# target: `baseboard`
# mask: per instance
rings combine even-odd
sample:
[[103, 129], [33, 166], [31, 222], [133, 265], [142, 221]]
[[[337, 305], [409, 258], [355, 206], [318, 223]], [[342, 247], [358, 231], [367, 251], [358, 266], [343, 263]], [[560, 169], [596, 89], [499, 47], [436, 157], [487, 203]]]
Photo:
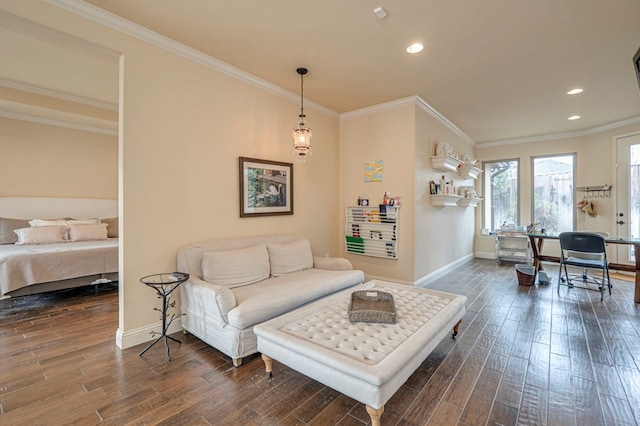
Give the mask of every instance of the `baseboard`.
[[[156, 332], [162, 329], [162, 322], [158, 322], [147, 326], [125, 331], [120, 328], [117, 329], [116, 334], [116, 344], [121, 349], [126, 349], [146, 342], [150, 342], [158, 336], [157, 334], [152, 334], [152, 330]], [[171, 324], [168, 330], [168, 334], [171, 334], [182, 331], [181, 318], [176, 318]]]
[[365, 281], [363, 282], [367, 282], [373, 280], [378, 280], [391, 282], [403, 284], [408, 285], [413, 285], [413, 281], [400, 280], [396, 278], [385, 277], [383, 276], [365, 274]]
[[461, 265], [470, 261], [474, 258], [474, 254], [469, 254], [443, 267], [438, 269], [431, 273], [421, 278], [414, 283], [415, 286], [420, 287], [425, 287], [432, 282], [456, 269]]
[[485, 252], [479, 251], [474, 253], [474, 257], [476, 258], [485, 259], [495, 260], [496, 258], [495, 252]]

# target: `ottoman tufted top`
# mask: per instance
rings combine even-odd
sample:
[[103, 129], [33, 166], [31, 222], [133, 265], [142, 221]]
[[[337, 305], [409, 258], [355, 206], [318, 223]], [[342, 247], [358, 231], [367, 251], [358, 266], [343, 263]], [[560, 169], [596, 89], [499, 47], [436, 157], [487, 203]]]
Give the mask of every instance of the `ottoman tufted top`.
[[[454, 327], [464, 315], [466, 300], [465, 296], [378, 280], [373, 280], [361, 285], [325, 298], [255, 326], [254, 331], [257, 336], [258, 350], [269, 359], [274, 359], [375, 409], [383, 406], [445, 336], [450, 335]], [[383, 290], [392, 293], [396, 304], [397, 324], [351, 323], [348, 319], [348, 304], [352, 290]]]
[[288, 334], [310, 342], [326, 349], [340, 353], [353, 359], [369, 365], [377, 364], [397, 348], [443, 309], [451, 303], [452, 299], [443, 297], [437, 294], [415, 292], [410, 286], [406, 289], [382, 286], [377, 288], [381, 291], [389, 292], [393, 295], [397, 313], [397, 320], [395, 324], [351, 323], [348, 318], [347, 309], [348, 300], [321, 309], [311, 314], [283, 326], [280, 330]]

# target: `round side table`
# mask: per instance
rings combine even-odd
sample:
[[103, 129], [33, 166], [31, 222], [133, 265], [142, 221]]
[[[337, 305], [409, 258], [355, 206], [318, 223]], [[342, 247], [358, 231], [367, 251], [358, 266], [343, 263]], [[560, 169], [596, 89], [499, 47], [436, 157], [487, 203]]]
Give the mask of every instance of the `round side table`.
[[161, 309], [153, 308], [161, 312], [162, 326], [162, 331], [159, 336], [142, 351], [139, 355], [140, 357], [159, 341], [164, 340], [167, 361], [171, 361], [169, 350], [168, 339], [169, 339], [181, 344], [181, 341], [167, 335], [167, 331], [173, 321], [177, 317], [173, 313], [168, 320], [168, 307], [174, 307], [174, 303], [170, 302], [171, 293], [183, 283], [189, 279], [189, 273], [174, 272], [172, 273], [162, 273], [145, 276], [140, 279], [140, 282], [156, 291], [158, 298], [162, 298], [162, 305]]

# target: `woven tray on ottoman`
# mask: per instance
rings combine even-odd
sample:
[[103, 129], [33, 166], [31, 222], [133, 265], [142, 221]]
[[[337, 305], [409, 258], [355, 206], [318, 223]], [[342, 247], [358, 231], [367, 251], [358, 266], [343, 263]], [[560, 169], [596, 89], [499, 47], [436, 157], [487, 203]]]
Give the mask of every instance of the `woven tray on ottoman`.
[[351, 299], [348, 308], [348, 317], [351, 322], [387, 323], [396, 324], [396, 313], [395, 306], [392, 294], [383, 291], [367, 290], [354, 291], [351, 295]]

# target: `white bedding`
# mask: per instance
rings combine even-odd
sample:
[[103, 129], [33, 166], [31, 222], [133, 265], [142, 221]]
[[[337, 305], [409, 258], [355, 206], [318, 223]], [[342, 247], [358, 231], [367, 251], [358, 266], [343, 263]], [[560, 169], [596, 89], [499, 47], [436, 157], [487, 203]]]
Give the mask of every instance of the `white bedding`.
[[12, 291], [35, 284], [75, 278], [92, 275], [118, 272], [118, 238], [113, 238], [107, 240], [70, 242], [54, 244], [30, 245], [0, 245], [0, 297]]

